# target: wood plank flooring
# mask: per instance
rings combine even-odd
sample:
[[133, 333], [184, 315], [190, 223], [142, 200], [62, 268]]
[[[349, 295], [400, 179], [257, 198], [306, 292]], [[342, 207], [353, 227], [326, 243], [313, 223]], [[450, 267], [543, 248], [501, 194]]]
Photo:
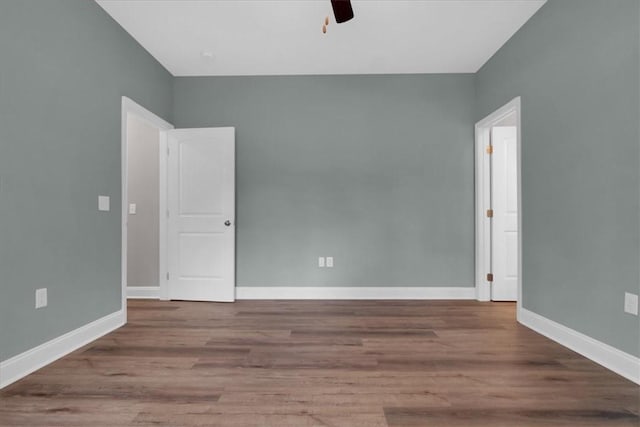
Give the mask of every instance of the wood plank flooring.
[[130, 301], [128, 325], [58, 361], [0, 392], [0, 426], [280, 426], [416, 427], [421, 426], [640, 426], [639, 387], [516, 323], [514, 304], [456, 301], [242, 301], [232, 304], [144, 301]]

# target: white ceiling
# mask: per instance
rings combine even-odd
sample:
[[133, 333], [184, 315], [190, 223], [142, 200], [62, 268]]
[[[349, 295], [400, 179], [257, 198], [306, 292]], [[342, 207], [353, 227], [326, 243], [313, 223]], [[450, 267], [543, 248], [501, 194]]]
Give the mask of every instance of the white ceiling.
[[[546, 0], [352, 0], [355, 19], [341, 24], [334, 23], [330, 0], [96, 0], [113, 18], [175, 76], [230, 75], [375, 74], [414, 73], [474, 73], [544, 4]], [[330, 16], [331, 22], [325, 35], [321, 32], [325, 16]]]

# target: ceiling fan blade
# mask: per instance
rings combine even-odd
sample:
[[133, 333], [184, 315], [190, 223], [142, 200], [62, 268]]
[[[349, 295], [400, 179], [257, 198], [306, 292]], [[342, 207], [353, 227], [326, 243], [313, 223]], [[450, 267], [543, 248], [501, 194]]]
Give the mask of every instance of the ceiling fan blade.
[[332, 7], [335, 15], [336, 23], [342, 23], [348, 21], [354, 17], [354, 13], [351, 4], [351, 0], [331, 0]]

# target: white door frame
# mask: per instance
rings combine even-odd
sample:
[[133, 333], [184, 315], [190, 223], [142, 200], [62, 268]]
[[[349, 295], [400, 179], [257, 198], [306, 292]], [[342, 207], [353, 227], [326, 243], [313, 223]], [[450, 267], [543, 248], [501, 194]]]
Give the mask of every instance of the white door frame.
[[477, 123], [475, 127], [475, 185], [476, 227], [476, 243], [475, 247], [476, 259], [476, 292], [478, 301], [491, 301], [491, 288], [486, 276], [491, 270], [491, 235], [490, 220], [486, 215], [486, 211], [491, 208], [490, 191], [491, 180], [490, 157], [485, 150], [490, 143], [490, 133], [492, 128], [509, 115], [515, 114], [517, 130], [517, 169], [518, 193], [517, 197], [518, 215], [518, 279], [517, 283], [518, 291], [517, 311], [519, 316], [522, 306], [522, 210], [521, 147], [522, 136], [521, 125], [521, 98], [518, 97]]
[[123, 96], [122, 98], [121, 135], [121, 254], [122, 274], [121, 278], [122, 294], [122, 307], [126, 323], [127, 291], [127, 247], [128, 197], [127, 185], [128, 181], [127, 131], [129, 114], [133, 115], [159, 130], [159, 166], [159, 255], [159, 295], [155, 296], [162, 299], [166, 292], [167, 236], [166, 212], [167, 208], [167, 140], [166, 132], [174, 128], [174, 126], [132, 100]]

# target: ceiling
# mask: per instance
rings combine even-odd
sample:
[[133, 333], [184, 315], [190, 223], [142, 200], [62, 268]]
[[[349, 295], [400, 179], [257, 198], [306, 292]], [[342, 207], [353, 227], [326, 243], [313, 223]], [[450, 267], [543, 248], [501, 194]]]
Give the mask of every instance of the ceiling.
[[[352, 0], [355, 19], [336, 25], [329, 0], [96, 0], [114, 19], [175, 76], [241, 75], [378, 74], [415, 73], [475, 73], [547, 0]], [[326, 35], [321, 31], [326, 15], [331, 19]]]

